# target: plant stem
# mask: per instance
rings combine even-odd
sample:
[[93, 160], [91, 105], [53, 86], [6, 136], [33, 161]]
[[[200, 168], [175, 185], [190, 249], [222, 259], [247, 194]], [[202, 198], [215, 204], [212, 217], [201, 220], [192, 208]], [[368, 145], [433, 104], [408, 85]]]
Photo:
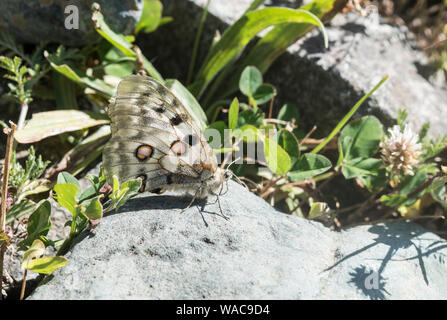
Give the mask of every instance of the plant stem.
[[[5, 134], [8, 134], [7, 143], [3, 175], [2, 180], [1, 199], [0, 210], [0, 234], [4, 232], [5, 228], [6, 208], [9, 174], [10, 166], [12, 150], [14, 138], [14, 134], [17, 127], [12, 121], [10, 121], [11, 129], [4, 129]], [[6, 246], [3, 242], [0, 245], [0, 299], [2, 299], [3, 277], [3, 270], [4, 254], [6, 250]]]
[[68, 238], [63, 242], [61, 246], [58, 250], [56, 254], [56, 256], [59, 256], [64, 255], [72, 240], [75, 236], [74, 234], [70, 234]]
[[20, 296], [20, 300], [23, 300], [25, 292], [26, 283], [27, 275], [27, 271], [29, 270], [25, 269], [23, 278], [22, 283]]
[[28, 112], [28, 105], [26, 102], [22, 102], [21, 105], [21, 110], [17, 126], [18, 130], [22, 129], [24, 125], [25, 120]]

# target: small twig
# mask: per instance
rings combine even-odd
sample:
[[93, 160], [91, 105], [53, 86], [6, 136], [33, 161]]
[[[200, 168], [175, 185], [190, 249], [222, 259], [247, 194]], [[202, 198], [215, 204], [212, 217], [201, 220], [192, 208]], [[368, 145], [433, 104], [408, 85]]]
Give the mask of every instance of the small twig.
[[270, 119], [272, 118], [273, 108], [274, 100], [277, 93], [276, 94], [276, 90], [274, 87], [274, 93], [272, 98], [270, 102], [269, 109], [268, 118]]
[[274, 191], [268, 190], [272, 187], [275, 186], [278, 181], [285, 177], [285, 175], [284, 175], [279, 176], [279, 177], [272, 181], [265, 187], [263, 189], [260, 193], [260, 197], [263, 198], [267, 197], [269, 194], [273, 192]]
[[[17, 127], [12, 121], [10, 121], [11, 129], [4, 129], [4, 133], [8, 135], [7, 142], [3, 175], [2, 180], [1, 198], [0, 211], [0, 234], [4, 233], [5, 227], [6, 212], [7, 198], [8, 185], [10, 166], [11, 157], [14, 140], [14, 134]], [[4, 254], [6, 250], [6, 246], [3, 242], [0, 246], [0, 297], [2, 297], [3, 279], [3, 270]]]
[[306, 135], [301, 141], [299, 145], [300, 148], [306, 139], [307, 140], [313, 133], [317, 128], [317, 127], [315, 124], [313, 127]]
[[262, 120], [264, 121], [262, 122], [267, 123], [274, 123], [284, 125], [286, 125], [290, 122], [283, 120], [282, 120], [271, 118], [267, 118]]
[[443, 176], [442, 172], [434, 175], [429, 179], [422, 185], [411, 192], [407, 195], [407, 198], [411, 198], [418, 194], [420, 192], [424, 190], [431, 185], [434, 180], [439, 177]]

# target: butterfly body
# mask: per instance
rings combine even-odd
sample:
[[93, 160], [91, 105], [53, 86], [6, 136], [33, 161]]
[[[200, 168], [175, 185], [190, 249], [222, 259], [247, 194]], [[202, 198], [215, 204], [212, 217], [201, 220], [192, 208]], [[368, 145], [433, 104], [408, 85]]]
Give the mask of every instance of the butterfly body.
[[108, 110], [111, 121], [111, 138], [107, 143], [103, 152], [103, 164], [108, 181], [111, 181], [112, 175], [116, 175], [120, 183], [137, 178], [141, 178], [142, 184], [140, 191], [149, 191], [157, 193], [168, 190], [198, 198], [204, 198], [211, 195], [219, 195], [224, 182], [228, 180], [231, 175], [229, 171], [218, 166], [216, 157], [201, 131], [193, 120], [184, 106], [165, 86], [150, 77], [135, 75], [129, 75], [118, 83], [116, 96], [112, 98]]

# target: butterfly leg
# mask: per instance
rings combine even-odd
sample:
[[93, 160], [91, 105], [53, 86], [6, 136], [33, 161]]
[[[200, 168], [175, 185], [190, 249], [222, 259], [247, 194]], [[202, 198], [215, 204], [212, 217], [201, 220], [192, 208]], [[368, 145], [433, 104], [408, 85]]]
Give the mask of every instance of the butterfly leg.
[[223, 213], [223, 211], [220, 200], [220, 195], [216, 193], [212, 192], [211, 194], [215, 195], [216, 197], [216, 201], [214, 203], [217, 201], [219, 206], [220, 212], [222, 216], [223, 217], [227, 220], [231, 219]]
[[220, 200], [220, 196], [218, 194], [217, 196], [217, 200], [219, 207], [221, 215], [227, 220], [231, 219], [230, 218], [224, 214], [222, 208]]
[[199, 187], [198, 189], [191, 200], [187, 207], [183, 209], [180, 213], [182, 213], [188, 209], [189, 208], [190, 208], [193, 203], [196, 199], [202, 188], [203, 187]]

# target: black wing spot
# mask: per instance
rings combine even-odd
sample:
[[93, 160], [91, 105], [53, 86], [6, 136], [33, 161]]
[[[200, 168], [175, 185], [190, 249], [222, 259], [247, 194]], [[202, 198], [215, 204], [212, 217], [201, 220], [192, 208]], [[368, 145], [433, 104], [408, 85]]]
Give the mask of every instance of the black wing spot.
[[166, 110], [162, 107], [157, 107], [153, 110], [155, 110], [155, 112], [160, 113], [164, 113], [165, 111]]
[[191, 146], [192, 146], [196, 145], [199, 141], [199, 138], [195, 135], [190, 134], [186, 136], [185, 135], [184, 142], [186, 143]]
[[174, 183], [174, 176], [171, 174], [166, 176], [167, 184], [169, 185]]
[[183, 120], [180, 115], [176, 115], [175, 117], [170, 119], [171, 124], [175, 126], [178, 125], [183, 122]]

